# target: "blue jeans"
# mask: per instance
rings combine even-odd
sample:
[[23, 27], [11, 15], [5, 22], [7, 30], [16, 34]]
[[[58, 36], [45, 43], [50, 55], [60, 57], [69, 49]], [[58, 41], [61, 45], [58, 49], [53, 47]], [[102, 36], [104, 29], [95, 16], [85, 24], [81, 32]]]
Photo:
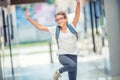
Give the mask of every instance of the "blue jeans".
[[77, 55], [59, 55], [59, 62], [64, 66], [58, 70], [60, 71], [58, 72], [62, 73], [68, 71], [68, 74], [69, 80], [76, 80], [77, 74]]

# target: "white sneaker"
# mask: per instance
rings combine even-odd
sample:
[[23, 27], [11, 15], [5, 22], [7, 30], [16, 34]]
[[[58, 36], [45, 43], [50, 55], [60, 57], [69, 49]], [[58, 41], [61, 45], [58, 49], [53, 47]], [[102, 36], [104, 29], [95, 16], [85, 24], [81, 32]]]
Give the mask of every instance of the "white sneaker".
[[57, 71], [54, 73], [53, 79], [56, 80], [58, 80], [59, 77], [61, 77], [60, 73]]

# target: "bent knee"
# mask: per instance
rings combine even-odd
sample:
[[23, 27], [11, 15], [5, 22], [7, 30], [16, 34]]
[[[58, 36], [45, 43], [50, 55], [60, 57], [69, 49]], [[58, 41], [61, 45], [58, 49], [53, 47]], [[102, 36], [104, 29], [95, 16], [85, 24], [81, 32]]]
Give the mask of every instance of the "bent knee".
[[77, 66], [77, 64], [74, 64], [70, 65], [71, 69], [75, 69]]

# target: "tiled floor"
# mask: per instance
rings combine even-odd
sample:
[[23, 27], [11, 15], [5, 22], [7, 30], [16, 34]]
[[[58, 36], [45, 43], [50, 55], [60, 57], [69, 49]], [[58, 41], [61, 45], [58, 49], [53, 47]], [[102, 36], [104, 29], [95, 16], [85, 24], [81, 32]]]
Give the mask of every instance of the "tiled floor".
[[[36, 55], [23, 55], [20, 57], [21, 63], [20, 61], [21, 67], [17, 67], [13, 70], [15, 70], [15, 80], [53, 80], [52, 78], [55, 71], [62, 66], [62, 65], [58, 63], [57, 58], [56, 59], [54, 63], [47, 62], [49, 61], [49, 54], [42, 54], [44, 55], [38, 54], [34, 54]], [[104, 63], [104, 57], [99, 55], [94, 55], [92, 56], [78, 57], [78, 71], [77, 80], [112, 80], [111, 77], [109, 77], [108, 73], [105, 68], [106, 68], [105, 64]], [[59, 79], [61, 80], [68, 80], [67, 73], [68, 72], [66, 72], [62, 74], [62, 78]], [[10, 78], [9, 76], [8, 80], [12, 80], [14, 79], [10, 79]]]
[[[58, 60], [56, 56], [56, 53], [53, 52], [53, 58], [54, 63], [50, 63], [50, 54], [46, 53], [38, 54], [38, 53], [30, 55], [31, 54], [22, 54], [24, 52], [28, 52], [23, 50], [22, 51], [19, 56], [15, 56], [13, 57], [14, 65], [15, 79], [13, 79], [11, 73], [10, 69], [9, 65], [10, 66], [8, 62], [9, 58], [4, 58], [4, 64], [5, 62], [4, 68], [5, 72], [4, 76], [5, 80], [53, 80], [52, 78], [55, 71], [63, 65], [59, 64]], [[89, 55], [79, 56], [78, 59], [78, 69], [77, 80], [120, 80], [120, 78], [119, 76], [113, 77], [113, 78], [109, 76], [109, 69], [110, 71], [109, 65], [109, 61], [108, 56], [110, 55], [106, 54], [102, 55], [98, 54], [92, 54], [94, 55]], [[58, 80], [68, 80], [67, 73], [66, 71], [65, 73], [63, 73], [61, 78]], [[34, 47], [34, 49], [30, 49], [29, 47], [28, 51], [36, 49], [34, 50], [42, 49], [40, 48]], [[109, 53], [104, 51], [108, 49], [103, 49], [104, 54], [105, 53]], [[44, 49], [46, 50], [46, 46]], [[43, 49], [43, 46], [42, 48]]]
[[[52, 77], [54, 72], [57, 68], [61, 67], [61, 65], [57, 63], [53, 64], [42, 65], [36, 66], [32, 66], [21, 68], [21, 69], [18, 74], [15, 74], [16, 80], [53, 80]], [[79, 63], [78, 66], [78, 73], [77, 80], [113, 80], [106, 74], [105, 74], [103, 69], [98, 69], [94, 66], [91, 65], [91, 66], [87, 64], [83, 63]], [[61, 80], [68, 80], [67, 73], [68, 72], [62, 74], [62, 78], [59, 79]]]

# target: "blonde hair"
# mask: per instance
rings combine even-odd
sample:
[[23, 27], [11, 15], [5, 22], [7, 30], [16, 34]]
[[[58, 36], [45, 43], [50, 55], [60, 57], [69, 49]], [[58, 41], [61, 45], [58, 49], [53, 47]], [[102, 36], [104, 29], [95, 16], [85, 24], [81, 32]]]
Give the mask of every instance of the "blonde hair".
[[61, 11], [55, 14], [55, 19], [57, 15], [63, 15], [65, 19], [66, 18], [67, 18], [66, 12], [65, 11]]

